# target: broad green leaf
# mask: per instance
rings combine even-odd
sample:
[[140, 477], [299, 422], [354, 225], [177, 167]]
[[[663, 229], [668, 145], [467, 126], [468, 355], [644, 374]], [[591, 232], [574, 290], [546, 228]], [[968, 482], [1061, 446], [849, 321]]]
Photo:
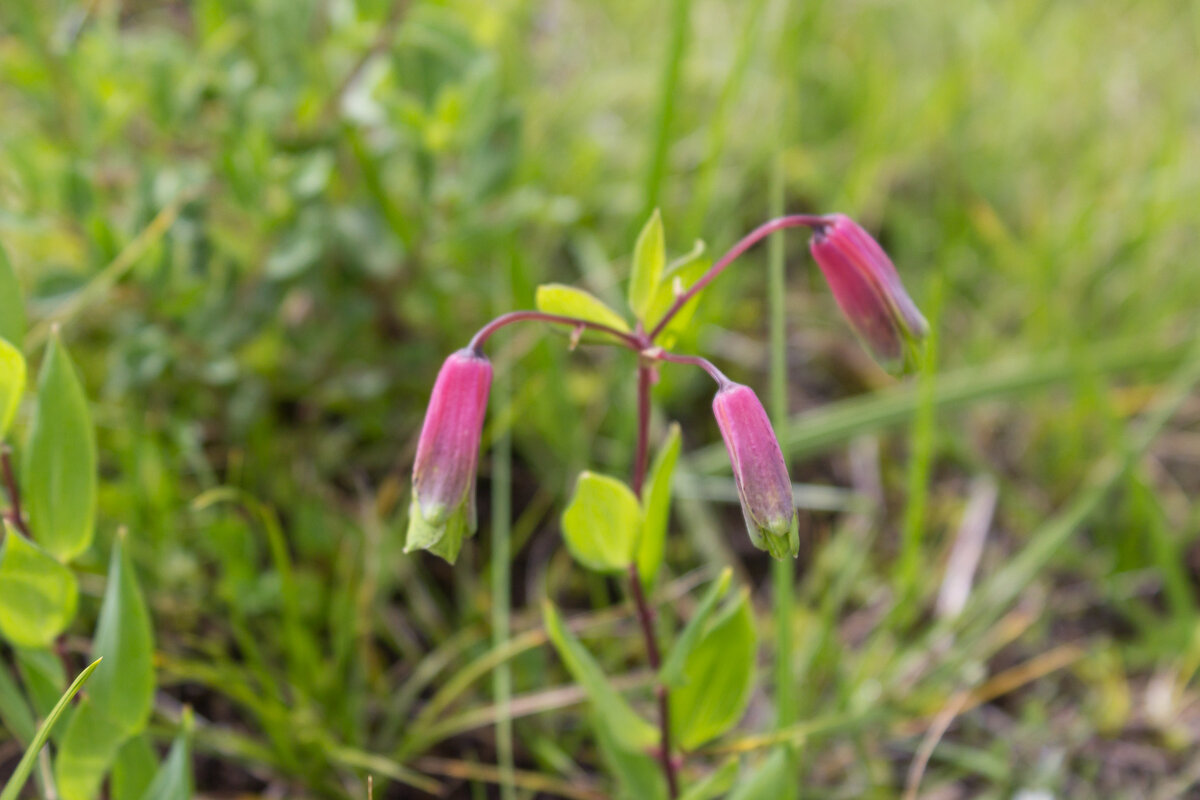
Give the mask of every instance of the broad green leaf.
[[8, 732], [22, 745], [31, 741], [36, 729], [34, 716], [7, 664], [0, 663], [0, 722]]
[[[706, 273], [711, 264], [708, 259], [699, 258], [682, 264], [668, 273], [657, 287], [651, 309], [647, 316], [648, 322], [647, 329], [652, 330], [674, 303], [678, 295], [691, 287]], [[669, 348], [673, 346], [678, 336], [690, 323], [701, 296], [701, 292], [684, 304], [659, 335], [656, 341], [663, 346]]]
[[672, 730], [681, 747], [691, 750], [720, 735], [736, 724], [745, 710], [750, 697], [755, 671], [756, 639], [753, 618], [747, 596], [744, 592], [739, 599], [728, 604], [687, 657], [683, 671], [685, 683], [670, 694]]
[[789, 782], [795, 783], [798, 779], [797, 775], [789, 773], [789, 760], [786, 747], [779, 747], [746, 779], [739, 783], [738, 787], [726, 800], [775, 800], [782, 796], [794, 796], [794, 790], [786, 793], [782, 788]]
[[657, 289], [661, 280], [665, 262], [665, 238], [660, 212], [656, 209], [639, 234], [635, 246], [628, 295], [628, 300], [635, 317], [646, 321]]
[[661, 766], [656, 759], [644, 753], [623, 749], [615, 740], [607, 725], [597, 720], [592, 720], [602, 758], [610, 773], [616, 778], [617, 784], [616, 800], [667, 800], [667, 789]]
[[190, 761], [190, 748], [191, 726], [189, 720], [185, 722], [184, 729], [176, 738], [165, 760], [150, 785], [142, 796], [142, 800], [192, 800], [192, 779]]
[[59, 746], [55, 764], [55, 779], [61, 800], [95, 800], [103, 781], [127, 736], [118, 725], [99, 712], [90, 697], [84, 697], [71, 716]]
[[635, 495], [622, 481], [606, 476], [586, 471], [579, 476], [573, 496], [563, 515], [562, 524], [565, 539], [568, 549], [576, 560], [585, 567], [594, 571], [607, 572], [627, 569], [635, 556], [642, 523], [641, 508]]
[[[97, 659], [82, 671], [71, 684], [39, 728], [34, 739], [24, 753], [13, 774], [0, 794], [0, 800], [16, 800], [29, 776], [37, 757], [49, 736], [51, 731], [70, 701], [101, 661]], [[63, 793], [62, 793], [64, 800], [75, 800]]]
[[676, 640], [659, 672], [659, 679], [662, 684], [674, 688], [684, 683], [684, 670], [687, 660], [700, 638], [718, 602], [728, 590], [732, 576], [732, 568], [726, 568], [710, 586], [697, 608], [695, 613]]
[[568, 670], [587, 695], [599, 720], [622, 749], [639, 752], [657, 742], [658, 733], [655, 727], [638, 715], [607, 679], [602, 669], [582, 644], [566, 627], [553, 604], [547, 601], [543, 604], [544, 620], [548, 635]]
[[21, 289], [3, 247], [0, 245], [0, 338], [12, 344], [19, 352], [22, 348], [26, 324]]
[[149, 616], [121, 533], [114, 542], [105, 594], [102, 602], [92, 649], [93, 656], [105, 658], [105, 667], [96, 674], [88, 693], [97, 712], [108, 718], [125, 737], [138, 733], [143, 729], [150, 715], [154, 688], [153, 655], [153, 640]]
[[673, 473], [681, 448], [680, 425], [672, 423], [666, 440], [658, 452], [643, 493], [642, 501], [645, 513], [642, 535], [638, 545], [637, 556], [640, 577], [646, 588], [651, 587], [663, 561], [669, 516], [671, 484]]
[[34, 420], [25, 451], [23, 475], [31, 531], [43, 548], [60, 561], [66, 562], [86, 551], [92, 540], [96, 499], [96, 452], [95, 437], [87, 402], [79, 377], [56, 331], [49, 344], [38, 383]]
[[25, 647], [41, 647], [50, 644], [67, 626], [75, 613], [78, 591], [75, 577], [71, 571], [21, 535], [9, 522], [4, 521], [5, 537], [0, 549], [0, 632], [10, 643]]
[[739, 772], [739, 762], [737, 757], [732, 757], [727, 760], [716, 770], [701, 780], [693, 784], [681, 795], [680, 800], [713, 800], [723, 795], [732, 789]]
[[622, 317], [593, 295], [583, 290], [567, 285], [553, 283], [538, 286], [535, 297], [535, 305], [538, 310], [547, 313], [577, 318], [604, 325], [626, 333], [631, 332], [628, 324]]
[[19, 405], [26, 384], [26, 364], [23, 356], [17, 348], [5, 340], [0, 339], [0, 441], [6, 435]]
[[113, 800], [140, 800], [159, 771], [158, 757], [146, 732], [127, 740], [119, 751], [113, 764], [110, 782], [110, 793]]

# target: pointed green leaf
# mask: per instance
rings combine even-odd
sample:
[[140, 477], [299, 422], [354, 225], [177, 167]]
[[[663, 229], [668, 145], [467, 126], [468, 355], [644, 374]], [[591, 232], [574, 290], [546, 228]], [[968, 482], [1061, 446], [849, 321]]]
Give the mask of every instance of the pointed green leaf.
[[190, 724], [185, 723], [184, 729], [176, 738], [166, 758], [153, 781], [142, 796], [142, 800], [192, 800], [192, 780], [190, 760]]
[[40, 717], [45, 717], [57, 702], [67, 685], [66, 675], [61, 657], [49, 647], [37, 648], [29, 648], [17, 647], [14, 651], [22, 680], [35, 712]]
[[[707, 271], [711, 264], [708, 259], [698, 257], [694, 260], [688, 261], [669, 271], [657, 288], [651, 309], [646, 318], [653, 323], [647, 325], [647, 329], [653, 329], [673, 304], [678, 296], [697, 282]], [[668, 348], [673, 346], [678, 336], [690, 323], [702, 292], [683, 305], [656, 340], [661, 345]]]
[[55, 779], [61, 800], [93, 800], [97, 797], [102, 783], [127, 736], [118, 725], [99, 712], [90, 697], [83, 697], [71, 716], [59, 746], [55, 764]]
[[642, 497], [645, 514], [642, 535], [638, 545], [637, 558], [640, 576], [645, 587], [651, 587], [663, 561], [669, 516], [671, 484], [673, 473], [681, 448], [681, 436], [679, 424], [670, 425], [667, 438], [656, 456]]
[[158, 757], [146, 732], [127, 740], [119, 751], [113, 764], [110, 782], [110, 793], [113, 800], [140, 800], [159, 771]]
[[[0, 794], [0, 800], [16, 800], [25, 784], [37, 758], [51, 731], [68, 704], [95, 669], [100, 662], [97, 660], [84, 669], [71, 684], [39, 728], [34, 739], [25, 752], [13, 774]], [[63, 794], [64, 800], [75, 800], [64, 794]]]
[[17, 348], [5, 340], [0, 339], [0, 441], [6, 435], [17, 410], [26, 382], [26, 364], [23, 356]]
[[96, 674], [88, 693], [97, 712], [108, 718], [125, 737], [138, 733], [143, 729], [150, 715], [154, 688], [153, 657], [153, 642], [149, 616], [128, 554], [123, 533], [116, 538], [110, 562], [107, 586], [101, 607], [92, 649], [93, 656], [105, 658], [105, 667]]
[[0, 338], [12, 344], [19, 352], [22, 348], [26, 324], [21, 289], [3, 247], [0, 245]]
[[38, 383], [35, 416], [25, 452], [23, 475], [31, 531], [41, 546], [60, 561], [69, 561], [87, 549], [92, 541], [96, 496], [96, 452], [95, 437], [86, 398], [76, 371], [56, 332], [49, 343]]
[[577, 318], [604, 325], [626, 333], [631, 332], [628, 324], [618, 313], [611, 309], [597, 297], [583, 290], [567, 285], [553, 283], [538, 286], [535, 297], [535, 305], [538, 310], [547, 313]]
[[660, 212], [656, 209], [639, 234], [635, 246], [628, 295], [629, 305], [638, 319], [646, 320], [657, 289], [661, 280], [665, 264], [665, 238]]
[[699, 604], [694, 615], [676, 640], [659, 672], [659, 679], [662, 684], [674, 688], [684, 683], [684, 669], [688, 659], [701, 636], [718, 602], [727, 592], [732, 576], [732, 568], [726, 568], [717, 579], [712, 583]]
[[607, 572], [627, 569], [635, 556], [642, 523], [641, 508], [636, 497], [630, 488], [617, 479], [586, 471], [579, 477], [571, 500], [563, 514], [562, 524], [565, 541], [573, 557], [583, 566], [594, 571]]
[[747, 597], [744, 591], [739, 599], [729, 604], [712, 623], [709, 629], [687, 657], [683, 671], [684, 685], [670, 694], [672, 728], [681, 747], [691, 750], [724, 733], [738, 722], [749, 701], [755, 672], [756, 637], [752, 613]]
[[727, 760], [716, 770], [701, 780], [693, 784], [681, 795], [680, 800], [713, 800], [724, 795], [732, 789], [739, 771], [739, 762], [737, 757], [732, 757]]
[[41, 647], [50, 644], [67, 626], [75, 613], [77, 598], [77, 583], [72, 572], [19, 533], [9, 522], [4, 521], [5, 537], [0, 549], [0, 633], [13, 644], [25, 647]]
[[657, 742], [658, 733], [652, 725], [638, 715], [607, 679], [602, 669], [583, 645], [566, 627], [554, 605], [547, 600], [544, 604], [544, 621], [548, 635], [569, 672], [586, 693], [598, 718], [622, 749], [633, 751], [640, 751]]
[[799, 778], [795, 775], [789, 775], [789, 760], [786, 748], [779, 747], [758, 768], [753, 771], [748, 779], [740, 783], [737, 789], [729, 796], [728, 800], [775, 800], [783, 794], [780, 788], [788, 782], [795, 782]]

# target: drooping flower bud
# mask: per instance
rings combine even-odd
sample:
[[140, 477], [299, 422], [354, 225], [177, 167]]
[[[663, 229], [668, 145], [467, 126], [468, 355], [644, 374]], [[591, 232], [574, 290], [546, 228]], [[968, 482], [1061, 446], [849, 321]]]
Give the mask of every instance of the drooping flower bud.
[[841, 310], [859, 337], [876, 359], [889, 368], [909, 362], [913, 345], [928, 332], [927, 322], [904, 289], [894, 265], [882, 247], [858, 224], [841, 213], [826, 216], [827, 225], [816, 229], [810, 244], [810, 250], [823, 273]]
[[437, 377], [419, 439], [413, 473], [413, 491], [405, 552], [425, 548], [454, 564], [464, 539], [475, 532], [477, 525], [475, 503], [475, 478], [482, 431], [493, 372], [490, 362], [480, 353], [465, 348], [447, 357]]
[[793, 500], [791, 483], [781, 449], [765, 410], [754, 392], [744, 384], [728, 383], [719, 388], [713, 402], [713, 410], [729, 454], [746, 524], [753, 544], [778, 559], [799, 554], [798, 520]]

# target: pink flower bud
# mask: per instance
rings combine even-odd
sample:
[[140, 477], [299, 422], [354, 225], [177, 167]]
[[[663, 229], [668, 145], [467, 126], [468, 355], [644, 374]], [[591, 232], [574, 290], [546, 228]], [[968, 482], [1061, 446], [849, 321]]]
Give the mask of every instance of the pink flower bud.
[[413, 492], [405, 552], [425, 548], [454, 564], [464, 538], [474, 533], [477, 526], [474, 495], [477, 461], [492, 375], [491, 363], [481, 354], [465, 348], [447, 358], [437, 376], [419, 440], [413, 474]]
[[816, 230], [810, 242], [810, 250], [823, 273], [841, 310], [857, 334], [878, 361], [889, 367], [908, 361], [908, 347], [927, 334], [928, 328], [926, 321], [905, 290], [891, 260], [878, 243], [861, 227], [845, 215], [833, 214], [825, 218], [828, 224]]
[[797, 555], [799, 549], [798, 520], [793, 500], [791, 483], [781, 449], [764, 408], [754, 392], [744, 384], [728, 383], [719, 389], [713, 401], [714, 413], [727, 448], [747, 527], [753, 544], [778, 559]]

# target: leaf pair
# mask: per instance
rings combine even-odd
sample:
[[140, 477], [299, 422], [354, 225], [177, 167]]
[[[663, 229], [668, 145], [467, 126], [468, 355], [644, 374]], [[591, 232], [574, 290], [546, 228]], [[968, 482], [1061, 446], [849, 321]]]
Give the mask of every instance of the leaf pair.
[[680, 452], [681, 438], [679, 425], [672, 425], [666, 441], [657, 456], [646, 483], [641, 501], [625, 483], [615, 478], [587, 471], [581, 474], [562, 519], [564, 538], [571, 555], [585, 568], [598, 572], [614, 572], [626, 570], [635, 560], [645, 586], [651, 585], [663, 561], [669, 512], [671, 477]]
[[[656, 210], [641, 231], [635, 244], [627, 298], [635, 319], [642, 321], [644, 331], [653, 329], [675, 301], [679, 292], [691, 286], [707, 269], [709, 263], [703, 258], [704, 244], [697, 241], [692, 251], [673, 263], [667, 264], [664, 231], [660, 213]], [[624, 333], [630, 333], [632, 329], [627, 320], [601, 300], [585, 290], [562, 284], [545, 284], [538, 287], [535, 298], [536, 308], [542, 312], [571, 317], [606, 326]], [[662, 333], [663, 344], [669, 347], [690, 320], [696, 301], [692, 300], [683, 306]], [[600, 333], [599, 340], [612, 339]]]

